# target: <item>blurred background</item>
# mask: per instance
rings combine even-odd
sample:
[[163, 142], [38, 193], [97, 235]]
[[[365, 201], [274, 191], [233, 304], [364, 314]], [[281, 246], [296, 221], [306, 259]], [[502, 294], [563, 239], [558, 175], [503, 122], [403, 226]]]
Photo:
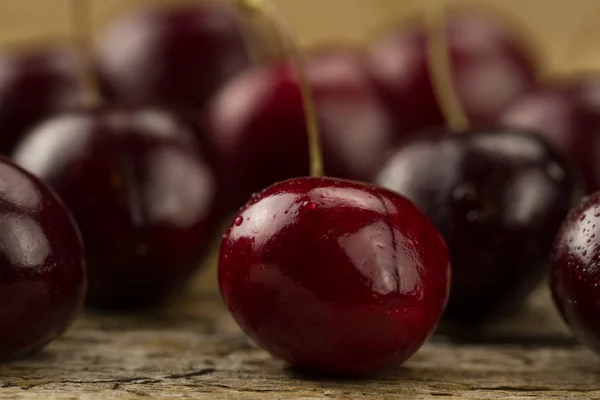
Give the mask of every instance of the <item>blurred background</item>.
[[[593, 23], [594, 15], [600, 15], [600, 3], [596, 0], [483, 0], [479, 1], [445, 0], [448, 4], [473, 3], [483, 4], [509, 14], [511, 18], [518, 20], [541, 46], [542, 55], [546, 57], [545, 68], [553, 72], [577, 69], [600, 69], [600, 56], [596, 57], [594, 53], [600, 54], [600, 43], [593, 38], [600, 38], [600, 25]], [[302, 44], [309, 45], [338, 39], [363, 40], [368, 33], [397, 18], [409, 17], [418, 12], [420, 0], [275, 0], [298, 33]], [[13, 1], [5, 0], [0, 3], [0, 41], [12, 41], [32, 36], [68, 34], [70, 30], [68, 9], [70, 0], [27, 0]], [[92, 2], [94, 10], [93, 22], [95, 29], [117, 12], [149, 1], [145, 0], [96, 0]], [[577, 55], [566, 57], [565, 52], [575, 34], [587, 40], [577, 40]]]

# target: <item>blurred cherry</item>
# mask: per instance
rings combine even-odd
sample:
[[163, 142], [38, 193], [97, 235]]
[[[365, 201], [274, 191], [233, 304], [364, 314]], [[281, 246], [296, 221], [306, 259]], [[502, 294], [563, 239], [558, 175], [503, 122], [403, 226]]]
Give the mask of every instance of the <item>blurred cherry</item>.
[[20, 138], [31, 128], [41, 121], [55, 113], [79, 107], [85, 99], [83, 86], [80, 80], [80, 64], [75, 50], [67, 45], [54, 44], [44, 47], [39, 46], [32, 48], [15, 46], [0, 51], [0, 153], [9, 154]]
[[134, 308], [161, 304], [176, 292], [184, 281], [199, 265], [219, 221], [216, 181], [212, 167], [207, 163], [188, 128], [178, 119], [165, 111], [146, 109], [105, 109], [64, 114], [45, 122], [26, 137], [14, 154], [15, 161], [50, 184], [62, 198], [73, 213], [82, 231], [89, 265], [89, 303], [95, 306], [121, 308]]
[[[500, 18], [492, 12], [474, 8], [450, 10], [447, 15], [445, 40], [449, 49], [450, 65], [456, 92], [468, 118], [473, 124], [487, 124], [515, 100], [534, 87], [537, 73], [537, 58], [532, 52], [533, 47], [514, 29], [512, 24]], [[430, 126], [442, 126], [445, 121], [433, 88], [428, 57], [428, 30], [419, 20], [408, 24], [393, 26], [380, 35], [368, 48], [368, 67], [400, 129], [411, 131]]]
[[[306, 175], [308, 170], [308, 142], [304, 111], [301, 98], [298, 76], [290, 64], [282, 62], [254, 69], [240, 76], [223, 89], [212, 105], [209, 115], [209, 135], [215, 145], [217, 156], [227, 171], [228, 178], [238, 205], [252, 193], [280, 180]], [[344, 48], [326, 48], [310, 55], [307, 62], [307, 72], [314, 98], [324, 157], [326, 175], [363, 180], [369, 180], [381, 165], [385, 153], [395, 138], [391, 121], [365, 70], [361, 54], [354, 49]]]
[[581, 93], [574, 83], [563, 82], [546, 86], [525, 96], [515, 103], [504, 113], [499, 118], [499, 123], [505, 126], [530, 130], [539, 134], [572, 159], [579, 167], [589, 192], [600, 189], [600, 165], [597, 161], [600, 151], [600, 137], [598, 133], [600, 126], [600, 117], [594, 115], [590, 107], [586, 106]]
[[84, 250], [80, 235], [70, 214], [53, 191], [36, 178], [0, 156], [0, 244], [0, 315], [0, 359], [4, 360], [23, 356], [40, 349], [66, 331], [83, 304], [85, 292], [85, 272]]
[[570, 208], [581, 195], [577, 177], [571, 166], [559, 152], [537, 135], [515, 130], [498, 129], [464, 132], [442, 135], [425, 135], [398, 147], [378, 176], [377, 183], [405, 196], [416, 203], [433, 221], [440, 230], [449, 247], [453, 268], [451, 294], [445, 318], [460, 326], [476, 324], [492, 319], [503, 312], [513, 311], [543, 275], [555, 234]]
[[108, 99], [129, 103], [145, 103], [165, 105], [197, 114], [218, 89], [232, 77], [251, 64], [248, 46], [251, 40], [252, 31], [242, 31], [240, 19], [234, 9], [219, 1], [198, 2], [183, 5], [153, 6], [140, 7], [115, 19], [100, 33], [95, 50], [97, 66], [103, 90]]

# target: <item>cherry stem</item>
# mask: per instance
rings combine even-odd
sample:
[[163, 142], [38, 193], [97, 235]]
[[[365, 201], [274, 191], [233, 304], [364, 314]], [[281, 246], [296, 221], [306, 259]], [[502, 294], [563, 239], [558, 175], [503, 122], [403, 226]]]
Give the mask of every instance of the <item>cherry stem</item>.
[[445, 12], [440, 0], [423, 0], [424, 8], [424, 16], [428, 31], [427, 45], [428, 61], [428, 66], [435, 94], [448, 126], [453, 132], [457, 132], [467, 130], [469, 126], [469, 122], [462, 105], [455, 86], [453, 76], [449, 50], [446, 35]]
[[87, 105], [91, 108], [99, 105], [101, 97], [99, 93], [98, 83], [95, 77], [92, 58], [88, 47], [90, 43], [92, 35], [91, 30], [92, 25], [91, 20], [92, 13], [91, 0], [71, 0], [71, 24], [75, 39], [75, 42], [82, 60], [83, 65], [81, 69], [80, 78], [84, 87], [87, 98]]
[[276, 29], [283, 39], [286, 52], [290, 55], [294, 63], [299, 76], [299, 83], [305, 116], [308, 135], [310, 162], [310, 175], [314, 177], [321, 177], [324, 173], [322, 152], [320, 142], [320, 138], [315, 108], [305, 64], [304, 56], [286, 19], [277, 8], [269, 0], [237, 0], [243, 8], [252, 12], [257, 12], [272, 22]]

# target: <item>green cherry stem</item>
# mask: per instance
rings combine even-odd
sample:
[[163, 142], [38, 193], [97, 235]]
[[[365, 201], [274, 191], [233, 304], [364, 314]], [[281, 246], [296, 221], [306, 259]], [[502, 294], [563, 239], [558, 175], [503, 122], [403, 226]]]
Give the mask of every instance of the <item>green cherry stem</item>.
[[286, 19], [281, 13], [276, 6], [268, 0], [237, 0], [241, 7], [250, 12], [259, 13], [272, 22], [284, 42], [285, 50], [291, 57], [295, 65], [299, 78], [299, 82], [305, 116], [308, 135], [310, 162], [310, 176], [317, 177], [323, 176], [323, 160], [316, 114], [314, 103], [307, 74], [304, 56]]
[[70, 4], [71, 10], [70, 15], [75, 44], [82, 62], [80, 77], [87, 96], [86, 102], [89, 107], [93, 108], [99, 105], [101, 97], [99, 92], [98, 83], [94, 75], [92, 59], [89, 48], [92, 35], [91, 30], [92, 25], [91, 20], [92, 13], [91, 0], [71, 0]]
[[469, 125], [468, 119], [463, 108], [454, 83], [446, 34], [446, 19], [444, 5], [440, 2], [443, 0], [422, 0], [424, 9], [423, 15], [428, 29], [427, 51], [428, 55], [428, 67], [436, 97], [441, 108], [447, 124], [450, 129], [454, 132], [460, 132], [468, 129]]

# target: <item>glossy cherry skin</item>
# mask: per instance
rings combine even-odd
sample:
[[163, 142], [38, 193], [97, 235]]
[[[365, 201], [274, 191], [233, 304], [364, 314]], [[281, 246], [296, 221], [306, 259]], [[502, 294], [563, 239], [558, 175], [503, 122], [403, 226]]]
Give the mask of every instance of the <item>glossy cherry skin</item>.
[[80, 64], [73, 49], [66, 46], [57, 45], [49, 47], [24, 49], [20, 50], [12, 49], [3, 50], [0, 55], [0, 153], [8, 155], [22, 136], [35, 125], [55, 113], [81, 106], [85, 98], [83, 87], [80, 78]]
[[83, 244], [78, 230], [70, 214], [53, 191], [36, 178], [4, 158], [0, 157], [0, 263], [0, 359], [4, 360], [23, 356], [40, 349], [66, 331], [79, 311], [84, 300], [86, 275]]
[[339, 374], [367, 374], [399, 364], [414, 354], [433, 331], [443, 311], [447, 300], [450, 271], [448, 252], [441, 236], [425, 215], [403, 197], [378, 187], [356, 182], [329, 178], [298, 178], [275, 184], [254, 197], [242, 208], [223, 238], [219, 262], [219, 279], [222, 295], [234, 318], [252, 340], [275, 356], [293, 365]]
[[581, 204], [569, 214], [556, 238], [550, 264], [551, 266], [550, 284], [554, 302], [574, 336], [583, 343], [596, 351], [600, 353], [600, 323], [597, 317], [600, 311], [600, 272], [598, 268], [598, 261], [600, 257], [600, 193], [596, 193], [583, 200]]
[[15, 151], [14, 160], [51, 185], [66, 203], [81, 228], [89, 265], [89, 286], [88, 303], [94, 306], [124, 309], [159, 305], [175, 293], [183, 282], [198, 266], [218, 223], [217, 202], [217, 184], [212, 167], [207, 164], [187, 127], [172, 115], [164, 111], [147, 109], [104, 109], [64, 114], [44, 123], [27, 136]]
[[582, 97], [574, 86], [566, 83], [557, 84], [549, 85], [522, 97], [500, 116], [498, 123], [513, 128], [530, 130], [539, 134], [569, 157], [579, 168], [583, 176], [588, 192], [592, 192], [600, 189], [600, 170], [597, 165], [597, 160], [600, 153], [600, 142], [598, 136], [598, 129], [600, 125], [600, 118], [594, 116], [585, 104]]
[[571, 167], [555, 149], [535, 135], [517, 131], [492, 130], [420, 137], [398, 148], [378, 176], [377, 183], [408, 197], [429, 216], [440, 230], [448, 245], [453, 266], [452, 289], [445, 320], [457, 327], [475, 325], [512, 310], [512, 305], [517, 305], [542, 276], [551, 250], [553, 239], [570, 207], [581, 193]]
[[[231, 196], [240, 205], [253, 193], [280, 180], [307, 175], [308, 169], [308, 139], [304, 112], [297, 73], [291, 64], [277, 63], [254, 69], [238, 77], [227, 86], [214, 101], [209, 113], [209, 135], [233, 191]], [[352, 49], [321, 49], [308, 58], [307, 69], [318, 117], [326, 174], [330, 176], [361, 180], [369, 180], [382, 164], [382, 156], [395, 140], [395, 132], [390, 118], [364, 68], [360, 54]]]
[[[495, 14], [477, 9], [459, 9], [448, 13], [446, 36], [454, 84], [463, 107], [470, 121], [479, 124], [485, 124], [492, 120], [516, 99], [531, 89], [535, 85], [537, 63], [531, 49], [506, 21], [499, 19]], [[390, 27], [374, 40], [367, 49], [369, 69], [398, 124], [400, 129], [411, 131], [427, 127], [444, 125], [444, 117], [437, 100], [432, 84], [427, 51], [428, 33], [421, 20], [412, 23]]]
[[139, 7], [128, 13], [120, 16], [107, 25], [97, 38], [95, 50], [98, 71], [105, 96], [110, 100], [138, 104], [160, 104], [197, 113], [221, 85], [250, 64], [250, 58], [241, 32], [240, 21], [233, 10], [219, 2], [209, 1], [173, 6], [153, 6]]

